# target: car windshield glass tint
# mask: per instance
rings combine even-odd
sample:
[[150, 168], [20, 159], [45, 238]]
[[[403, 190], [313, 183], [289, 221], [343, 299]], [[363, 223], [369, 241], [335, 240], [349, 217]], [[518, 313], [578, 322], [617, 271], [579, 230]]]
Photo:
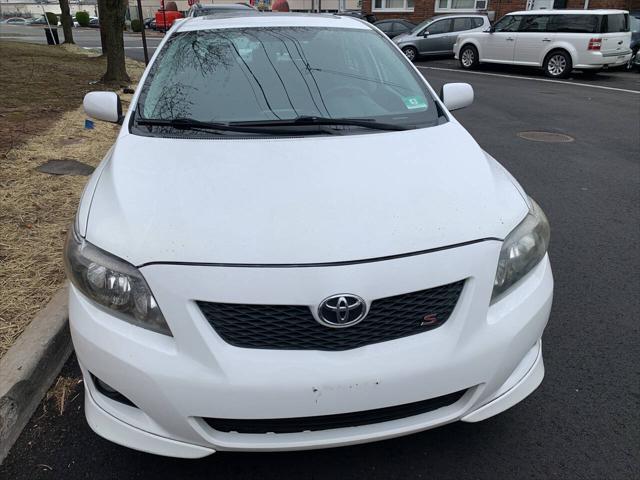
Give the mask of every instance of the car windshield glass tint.
[[[241, 9], [223, 8], [225, 7], [219, 8], [213, 8], [201, 7], [194, 10], [194, 16], [196, 17], [200, 16], [215, 15], [222, 15], [232, 13], [244, 13], [245, 11]], [[250, 9], [245, 9], [248, 11]]]
[[438, 121], [438, 110], [423, 81], [409, 66], [401, 53], [392, 48], [380, 35], [370, 30], [293, 27], [273, 28], [219, 29], [186, 32], [175, 36], [165, 47], [154, 64], [144, 85], [136, 114], [136, 119], [190, 119], [202, 122], [247, 122], [296, 119], [302, 117], [317, 117], [343, 119], [365, 119], [377, 122], [412, 127], [436, 125]]

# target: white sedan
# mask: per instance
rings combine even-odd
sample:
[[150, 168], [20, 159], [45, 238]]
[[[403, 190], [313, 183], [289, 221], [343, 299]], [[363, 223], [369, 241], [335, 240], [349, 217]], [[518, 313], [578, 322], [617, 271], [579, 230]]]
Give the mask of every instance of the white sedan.
[[85, 381], [87, 421], [97, 433], [117, 443], [156, 454], [195, 458], [220, 450], [279, 451], [350, 445], [400, 436], [457, 421], [478, 422], [501, 412], [525, 398], [541, 383], [544, 374], [541, 341], [552, 303], [553, 280], [547, 252], [550, 228], [542, 210], [495, 159], [483, 151], [449, 111], [470, 105], [474, 93], [468, 84], [445, 84], [440, 98], [398, 48], [375, 28], [352, 17], [261, 14], [241, 17], [184, 19], [166, 34], [125, 115], [115, 92], [90, 92], [83, 103], [89, 117], [123, 124], [117, 141], [88, 182], [65, 248], [66, 267], [71, 283], [69, 309], [72, 338]]

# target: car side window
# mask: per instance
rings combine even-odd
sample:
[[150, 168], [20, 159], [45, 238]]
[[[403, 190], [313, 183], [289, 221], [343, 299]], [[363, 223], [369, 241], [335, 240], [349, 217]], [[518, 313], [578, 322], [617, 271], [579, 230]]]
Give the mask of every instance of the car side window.
[[430, 35], [437, 34], [447, 33], [451, 31], [451, 20], [447, 19], [443, 20], [437, 21], [433, 23], [426, 28], [424, 32], [429, 32]]
[[522, 16], [511, 15], [507, 15], [501, 19], [495, 24], [494, 29], [495, 32], [513, 32], [517, 31], [522, 20]]
[[599, 33], [600, 29], [600, 21], [601, 17], [594, 15], [581, 14], [571, 15], [558, 14], [551, 17], [548, 23], [547, 30], [548, 32], [571, 33]]
[[629, 27], [628, 16], [625, 14], [610, 14], [606, 16], [606, 29], [603, 33], [610, 33], [629, 32]]
[[475, 17], [477, 18], [472, 18], [473, 28], [477, 28], [481, 27], [484, 23], [483, 19], [479, 18]]
[[523, 17], [518, 31], [523, 32], [546, 32], [550, 17], [549, 15], [528, 15]]
[[474, 28], [472, 18], [468, 17], [463, 17], [459, 18], [453, 18], [453, 26], [452, 31], [455, 32], [469, 30]]

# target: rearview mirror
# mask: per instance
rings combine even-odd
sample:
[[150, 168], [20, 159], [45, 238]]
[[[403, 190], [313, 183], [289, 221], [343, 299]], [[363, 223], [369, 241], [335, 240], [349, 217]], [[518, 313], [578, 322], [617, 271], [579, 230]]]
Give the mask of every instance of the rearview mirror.
[[467, 83], [449, 83], [442, 86], [440, 93], [440, 98], [449, 111], [460, 109], [468, 106], [473, 103], [474, 95], [473, 89], [471, 85]]
[[83, 106], [86, 114], [90, 117], [96, 120], [101, 120], [121, 124], [123, 119], [121, 102], [119, 96], [114, 92], [99, 91], [86, 94], [83, 101]]

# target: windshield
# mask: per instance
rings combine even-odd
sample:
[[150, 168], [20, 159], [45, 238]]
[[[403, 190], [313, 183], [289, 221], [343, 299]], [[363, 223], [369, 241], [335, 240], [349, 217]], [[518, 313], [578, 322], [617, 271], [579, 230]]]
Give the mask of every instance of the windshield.
[[400, 53], [391, 48], [385, 39], [371, 30], [338, 28], [292, 27], [203, 30], [179, 33], [169, 41], [154, 64], [143, 86], [136, 113], [136, 120], [155, 119], [190, 119], [200, 122], [255, 122], [292, 120], [303, 117], [318, 117], [334, 119], [363, 119], [412, 128], [437, 124], [439, 115], [435, 104], [419, 75], [410, 68]]
[[240, 7], [236, 8], [231, 7], [227, 8], [221, 6], [215, 7], [199, 6], [201, 7], [193, 8], [192, 16], [194, 17], [212, 15], [219, 15], [232, 13], [236, 13], [240, 14], [245, 13], [253, 13], [253, 9]]
[[430, 17], [420, 23], [411, 30], [411, 33], [415, 34], [418, 33], [434, 20], [434, 17]]

